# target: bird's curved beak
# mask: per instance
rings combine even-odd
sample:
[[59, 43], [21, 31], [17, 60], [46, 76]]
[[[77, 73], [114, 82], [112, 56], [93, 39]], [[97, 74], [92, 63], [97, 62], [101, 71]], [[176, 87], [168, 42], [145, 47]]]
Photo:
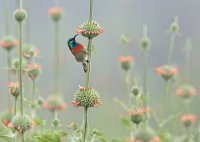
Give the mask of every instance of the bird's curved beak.
[[72, 38], [75, 39], [76, 37], [76, 36], [80, 35], [78, 34], [77, 34]]

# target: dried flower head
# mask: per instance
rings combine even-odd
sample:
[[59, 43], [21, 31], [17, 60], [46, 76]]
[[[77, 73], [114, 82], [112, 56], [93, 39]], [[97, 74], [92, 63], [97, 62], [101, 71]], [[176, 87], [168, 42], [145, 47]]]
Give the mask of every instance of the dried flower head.
[[67, 108], [67, 104], [62, 100], [64, 99], [59, 96], [51, 96], [51, 97], [47, 99], [48, 100], [44, 102], [43, 105], [44, 108], [52, 112], [63, 110]]
[[53, 7], [51, 8], [50, 8], [48, 12], [52, 19], [56, 22], [60, 21], [60, 20], [62, 17], [64, 13], [64, 8], [62, 7]]
[[37, 79], [38, 77], [41, 73], [41, 66], [39, 64], [33, 63], [35, 64], [30, 64], [27, 66], [28, 72], [28, 76], [33, 80]]
[[4, 124], [7, 128], [9, 124], [12, 120], [13, 116], [13, 114], [14, 114], [12, 109], [11, 109], [4, 114], [3, 115], [1, 119], [2, 120], [2, 124]]
[[75, 93], [74, 97], [74, 101], [72, 101], [73, 106], [76, 107], [81, 107], [79, 106], [88, 108], [91, 107], [97, 107], [101, 105], [100, 97], [99, 96], [96, 90], [92, 89], [93, 88], [88, 88], [80, 87], [78, 91]]
[[20, 89], [19, 82], [10, 82], [9, 81], [8, 86], [10, 89], [11, 96], [12, 94], [14, 97], [18, 97], [20, 94]]
[[181, 86], [176, 89], [176, 94], [184, 99], [187, 99], [193, 96], [196, 96], [197, 95], [197, 91], [196, 90], [193, 86], [188, 84], [185, 84]]
[[23, 50], [23, 54], [24, 58], [27, 58], [25, 59], [30, 60], [35, 57], [39, 56], [40, 52], [41, 51], [37, 48], [35, 48], [35, 46], [31, 44], [26, 44]]
[[132, 56], [121, 56], [119, 59], [119, 60], [121, 64], [121, 68], [126, 71], [130, 70], [130, 69], [132, 66], [134, 61], [134, 57]]
[[7, 36], [3, 37], [0, 41], [0, 46], [7, 50], [8, 51], [9, 51], [15, 47], [19, 45], [19, 39], [18, 41], [15, 37], [11, 36]]
[[77, 30], [77, 33], [83, 35], [83, 36], [91, 39], [95, 37], [104, 32], [103, 28], [100, 27], [100, 26], [96, 21], [92, 20], [93, 21], [89, 20], [88, 21], [79, 26]]
[[171, 79], [177, 74], [178, 74], [178, 69], [177, 68], [170, 65], [163, 65], [163, 66], [156, 68], [157, 73], [161, 75], [164, 79], [165, 80], [167, 81]]
[[20, 133], [23, 133], [30, 129], [35, 127], [36, 125], [34, 121], [27, 115], [22, 115], [24, 116], [20, 115], [15, 115], [17, 116], [14, 116], [12, 120], [8, 125], [9, 128], [12, 128], [16, 130]]
[[138, 125], [139, 124], [142, 122], [143, 122], [145, 114], [149, 112], [151, 110], [143, 108], [139, 108], [137, 109], [129, 109], [128, 112], [131, 118], [131, 121], [136, 124]]
[[189, 127], [197, 121], [197, 116], [193, 114], [185, 114], [181, 116], [180, 119], [180, 120], [184, 127], [187, 127], [185, 128]]

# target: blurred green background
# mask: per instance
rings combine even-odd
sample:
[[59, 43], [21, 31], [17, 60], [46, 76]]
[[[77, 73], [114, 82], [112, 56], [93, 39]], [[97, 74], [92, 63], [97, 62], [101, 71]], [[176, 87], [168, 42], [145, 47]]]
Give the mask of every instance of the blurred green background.
[[[99, 22], [106, 32], [94, 40], [96, 51], [93, 55], [92, 70], [92, 87], [96, 89], [100, 93], [103, 104], [100, 108], [96, 108], [90, 109], [89, 114], [90, 128], [94, 127], [103, 131], [108, 138], [116, 137], [121, 138], [128, 137], [129, 134], [120, 122], [120, 116], [127, 116], [126, 112], [114, 103], [113, 98], [116, 97], [126, 101], [123, 74], [118, 61], [119, 56], [127, 53], [136, 57], [135, 66], [133, 69], [131, 78], [133, 83], [135, 76], [142, 84], [143, 54], [137, 43], [142, 35], [142, 27], [145, 22], [148, 26], [149, 32], [149, 36], [152, 40], [152, 46], [149, 55], [149, 72], [148, 89], [151, 96], [150, 102], [153, 110], [159, 109], [161, 97], [163, 94], [163, 80], [156, 74], [155, 69], [158, 66], [166, 63], [170, 36], [167, 31], [175, 16], [179, 16], [180, 30], [181, 35], [177, 39], [175, 45], [173, 59], [174, 64], [180, 68], [180, 75], [184, 64], [184, 54], [183, 50], [184, 42], [187, 37], [191, 37], [194, 47], [192, 54], [190, 70], [191, 76], [191, 82], [199, 91], [200, 83], [199, 75], [200, 71], [200, 66], [199, 62], [200, 58], [200, 27], [200, 1], [196, 0], [129, 0], [94, 0], [94, 19]], [[69, 122], [74, 121], [81, 124], [83, 112], [81, 108], [74, 108], [71, 104], [73, 97], [73, 93], [78, 89], [78, 85], [84, 86], [85, 82], [85, 75], [80, 64], [76, 62], [67, 47], [67, 40], [75, 34], [77, 26], [81, 24], [87, 20], [89, 11], [89, 1], [85, 0], [61, 0], [61, 5], [65, 10], [65, 14], [61, 22], [61, 49], [60, 53], [61, 59], [61, 91], [68, 105], [68, 109], [60, 113], [63, 126], [66, 127]], [[54, 31], [54, 24], [48, 15], [48, 9], [56, 4], [54, 0], [30, 0], [31, 4], [31, 11], [30, 15], [31, 25], [31, 38], [32, 44], [41, 49], [41, 56], [35, 61], [41, 64], [43, 69], [42, 74], [38, 82], [37, 81], [41, 95], [46, 98], [53, 93], [53, 87]], [[6, 51], [0, 48], [0, 111], [7, 109], [7, 88]], [[16, 0], [10, 0], [9, 14], [10, 22], [11, 34], [16, 36], [16, 23], [13, 17], [13, 13], [16, 8]], [[0, 38], [5, 35], [5, 19], [3, 11], [4, 7], [3, 0], [0, 0]], [[193, 101], [191, 105], [191, 112], [200, 115], [200, 111], [198, 109], [200, 100], [198, 96]], [[126, 47], [122, 47], [119, 40], [122, 33], [133, 39], [128, 43]], [[181, 109], [182, 104], [179, 97], [174, 97], [175, 101], [174, 106], [177, 110]], [[52, 116], [45, 109], [42, 116], [49, 121]], [[86, 45], [88, 40], [80, 36], [76, 39]], [[174, 130], [178, 135], [182, 132], [180, 124], [180, 128]], [[16, 49], [13, 53], [13, 58], [16, 57]], [[153, 121], [151, 121], [154, 128], [157, 128]], [[24, 0], [24, 8], [27, 1]], [[24, 42], [26, 42], [26, 38], [24, 35]], [[178, 82], [182, 81], [180, 77]]]

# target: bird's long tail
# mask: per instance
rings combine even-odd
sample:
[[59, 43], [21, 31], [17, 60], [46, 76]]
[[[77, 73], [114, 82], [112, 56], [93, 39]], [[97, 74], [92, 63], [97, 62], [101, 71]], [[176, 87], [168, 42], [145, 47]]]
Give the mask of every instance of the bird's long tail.
[[83, 61], [82, 63], [84, 72], [86, 73], [87, 71], [87, 61]]

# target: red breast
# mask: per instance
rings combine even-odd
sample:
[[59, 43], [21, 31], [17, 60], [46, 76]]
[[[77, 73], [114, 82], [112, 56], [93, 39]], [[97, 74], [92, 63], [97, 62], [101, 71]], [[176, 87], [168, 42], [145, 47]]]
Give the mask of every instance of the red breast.
[[83, 49], [84, 49], [84, 46], [82, 44], [78, 44], [73, 50], [73, 54], [77, 54], [79, 52]]

